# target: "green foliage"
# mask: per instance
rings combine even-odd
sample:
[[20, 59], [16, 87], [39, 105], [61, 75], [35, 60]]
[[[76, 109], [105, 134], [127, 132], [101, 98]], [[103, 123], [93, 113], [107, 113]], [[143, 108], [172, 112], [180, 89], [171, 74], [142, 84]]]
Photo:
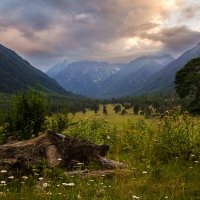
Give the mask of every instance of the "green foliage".
[[121, 113], [123, 115], [127, 114], [127, 112], [125, 108], [124, 108]]
[[103, 114], [107, 115], [108, 114], [106, 105], [103, 105]]
[[184, 98], [189, 97], [191, 98], [191, 103], [190, 107], [193, 108], [191, 109], [200, 113], [200, 58], [195, 58], [190, 61], [180, 70], [176, 73], [175, 84], [176, 91], [178, 94], [180, 98]]
[[8, 95], [1, 93], [0, 94], [0, 126], [2, 125], [5, 119], [6, 114], [7, 114], [10, 109], [11, 105], [11, 101], [12, 95]]
[[114, 106], [114, 110], [116, 114], [117, 113], [121, 111], [121, 105], [117, 104], [119, 105]]
[[138, 115], [140, 109], [138, 104], [135, 104], [133, 108], [133, 110], [134, 114]]
[[20, 93], [14, 97], [12, 105], [12, 108], [7, 117], [5, 121], [5, 123], [3, 127], [3, 131], [5, 138], [12, 136], [20, 140], [29, 139], [34, 136], [38, 136], [39, 132], [43, 131], [44, 129], [45, 120], [46, 114], [46, 106], [45, 102], [44, 97], [40, 92], [29, 90], [28, 92], [24, 93]]
[[121, 135], [122, 147], [122, 151], [129, 152], [134, 152], [134, 157], [139, 160], [144, 159], [142, 158], [148, 157], [150, 151], [149, 150], [149, 144], [151, 141], [153, 137], [153, 132], [150, 127], [146, 123], [144, 118], [140, 118], [139, 120], [133, 121], [129, 120], [123, 134]]
[[93, 112], [96, 113], [99, 111], [100, 107], [101, 106], [97, 103], [94, 103], [93, 107], [91, 108], [95, 111]]
[[47, 123], [47, 127], [51, 130], [56, 133], [62, 133], [64, 129], [66, 129], [69, 125], [69, 120], [67, 112], [66, 114], [56, 113], [58, 114], [53, 114], [50, 119], [49, 119]]
[[195, 128], [194, 123], [191, 117], [186, 113], [181, 114], [180, 108], [178, 107], [166, 112], [166, 114], [162, 120], [159, 127], [159, 131], [157, 137], [157, 142], [154, 148], [156, 156], [156, 158], [163, 162], [167, 162], [173, 158], [179, 158], [187, 160], [189, 159], [191, 154], [194, 155], [198, 156], [200, 154], [198, 146], [200, 145], [200, 138], [199, 133]]
[[104, 118], [96, 117], [98, 118], [82, 120], [77, 123], [79, 124], [77, 124], [71, 128], [72, 129], [67, 130], [67, 134], [84, 139], [90, 140], [91, 141], [97, 144], [109, 144], [112, 146], [114, 141], [116, 140], [116, 133], [115, 128], [111, 127], [107, 120], [103, 119]]
[[[110, 117], [121, 119], [128, 117], [112, 113], [110, 111], [111, 106], [106, 106], [109, 110], [108, 116], [100, 113], [103, 117], [99, 117], [91, 111], [85, 114], [79, 113], [73, 119], [75, 124], [67, 128], [63, 133], [89, 140], [97, 144], [107, 144], [110, 146], [109, 157], [127, 164], [129, 171], [124, 173], [117, 169], [113, 178], [104, 176], [95, 178], [87, 178], [87, 174], [84, 178], [63, 175], [63, 171], [58, 168], [48, 168], [45, 161], [38, 162], [33, 166], [33, 174], [28, 177], [24, 181], [23, 177], [18, 179], [15, 175], [11, 181], [9, 173], [0, 173], [0, 181], [6, 181], [1, 183], [0, 194], [0, 199], [18, 199], [22, 198], [26, 199], [117, 199], [121, 200], [136, 199], [197, 199], [200, 197], [200, 169], [199, 165], [200, 151], [200, 129], [199, 118], [191, 116], [187, 113], [181, 112], [179, 108], [167, 111], [163, 117], [149, 118], [147, 119], [143, 116], [138, 116], [129, 114], [130, 118], [127, 122], [116, 129], [112, 127]], [[95, 170], [97, 166], [90, 162], [89, 166], [84, 166], [88, 171]], [[91, 113], [93, 118], [87, 118]], [[115, 119], [117, 124], [120, 121]], [[104, 120], [109, 118], [110, 121]], [[76, 169], [80, 170], [80, 166]]]

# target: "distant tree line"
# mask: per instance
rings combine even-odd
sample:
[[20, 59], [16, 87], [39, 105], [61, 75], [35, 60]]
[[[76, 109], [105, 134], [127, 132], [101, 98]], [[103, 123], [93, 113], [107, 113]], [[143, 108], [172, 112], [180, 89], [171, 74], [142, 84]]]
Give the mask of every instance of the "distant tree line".
[[[175, 88], [173, 92], [167, 92], [155, 93], [150, 95], [136, 96], [132, 97], [128, 96], [120, 98], [104, 99], [97, 99], [78, 97], [80, 96], [74, 97], [72, 96], [68, 97], [60, 96], [62, 97], [54, 96], [45, 96], [47, 109], [47, 115], [51, 115], [55, 113], [69, 113], [76, 114], [77, 112], [81, 112], [86, 113], [88, 109], [94, 111], [95, 114], [100, 110], [100, 105], [103, 105], [103, 112], [106, 116], [108, 113], [106, 105], [109, 104], [114, 104], [114, 111], [117, 113], [126, 114], [126, 109], [132, 109], [134, 114], [142, 114], [146, 116], [146, 117], [150, 117], [156, 114], [162, 115], [168, 110], [181, 105], [183, 110], [187, 110], [192, 113], [196, 114], [200, 114], [200, 58], [195, 58], [187, 63], [183, 68], [176, 73], [175, 84]], [[6, 114], [11, 110], [12, 95], [8, 95], [0, 94], [0, 125], [4, 122]]]

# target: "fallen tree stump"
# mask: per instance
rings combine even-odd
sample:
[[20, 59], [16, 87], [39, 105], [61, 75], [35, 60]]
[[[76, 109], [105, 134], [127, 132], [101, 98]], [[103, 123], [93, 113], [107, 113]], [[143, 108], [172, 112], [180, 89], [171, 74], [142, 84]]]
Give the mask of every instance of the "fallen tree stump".
[[43, 134], [36, 138], [30, 140], [24, 141], [15, 142], [6, 144], [0, 146], [0, 170], [6, 168], [10, 170], [21, 170], [23, 171], [30, 170], [36, 162], [46, 160], [48, 167], [52, 167], [59, 166], [60, 168], [71, 169], [73, 168], [74, 163], [79, 162], [84, 163], [85, 166], [90, 161], [94, 161], [108, 169], [123, 168], [126, 166], [122, 163], [118, 162], [108, 159], [104, 158], [107, 153], [109, 149], [109, 145], [96, 145], [86, 140], [82, 140], [77, 138], [66, 136], [60, 134], [54, 133], [48, 130]]

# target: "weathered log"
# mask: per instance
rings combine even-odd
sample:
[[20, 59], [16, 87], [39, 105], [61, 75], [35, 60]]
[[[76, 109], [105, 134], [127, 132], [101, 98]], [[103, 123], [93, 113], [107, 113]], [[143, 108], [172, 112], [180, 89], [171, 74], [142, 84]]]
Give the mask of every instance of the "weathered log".
[[39, 161], [46, 160], [49, 167], [53, 167], [58, 166], [62, 168], [66, 168], [71, 169], [75, 162], [80, 162], [86, 164], [90, 161], [94, 161], [100, 164], [104, 167], [109, 169], [120, 168], [124, 167], [123, 163], [117, 162], [107, 159], [103, 158], [107, 153], [109, 149], [109, 145], [96, 145], [86, 140], [81, 140], [77, 138], [66, 136], [60, 134], [54, 133], [48, 130], [43, 134], [36, 138], [30, 140], [11, 143], [0, 146], [0, 169], [7, 168], [18, 170], [30, 170], [35, 163]]

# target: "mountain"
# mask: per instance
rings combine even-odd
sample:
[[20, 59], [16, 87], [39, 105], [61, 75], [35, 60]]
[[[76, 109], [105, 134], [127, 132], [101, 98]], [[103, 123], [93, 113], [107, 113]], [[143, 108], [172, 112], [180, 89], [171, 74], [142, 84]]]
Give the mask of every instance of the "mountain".
[[143, 94], [155, 92], [170, 91], [172, 91], [174, 88], [175, 73], [183, 67], [184, 67], [187, 62], [194, 58], [199, 57], [200, 57], [200, 42], [199, 44], [190, 50], [189, 50], [184, 53], [179, 57], [170, 63], [165, 67], [156, 73], [147, 80], [144, 83], [138, 90], [132, 91], [132, 95], [134, 94], [138, 95], [139, 94]]
[[53, 77], [58, 73], [64, 69], [67, 68], [68, 64], [67, 60], [64, 61], [64, 62], [57, 64], [56, 65], [52, 67], [48, 70], [45, 72], [48, 76]]
[[[161, 69], [174, 59], [170, 55], [162, 55], [160, 56], [144, 56], [134, 60], [127, 64], [112, 64], [105, 62], [83, 61], [78, 62], [74, 62], [70, 64], [59, 64], [48, 70], [47, 74], [51, 75], [51, 72], [57, 72], [53, 77], [62, 87], [69, 91], [86, 96], [103, 98], [112, 97], [119, 97], [123, 96], [128, 95], [134, 90], [141, 86], [150, 76]], [[60, 68], [64, 68], [59, 72], [58, 72]]]
[[99, 88], [102, 82], [120, 70], [119, 65], [110, 64], [105, 62], [83, 61], [79, 61], [81, 62], [74, 62], [70, 64], [58, 73], [53, 77], [59, 84], [67, 90], [72, 92], [86, 96], [95, 96], [96, 92]]
[[110, 77], [102, 83], [97, 95], [99, 97], [120, 97], [128, 95], [131, 93], [143, 84], [149, 77], [155, 73], [160, 70], [173, 60], [172, 56], [166, 55], [162, 55], [160, 56], [144, 56], [136, 59], [132, 61], [128, 64], [124, 64], [120, 71], [119, 71], [112, 76]]
[[56, 81], [50, 78], [44, 73], [30, 65], [27, 61], [22, 58], [13, 51], [0, 44], [0, 92], [5, 93], [11, 93], [16, 92], [21, 90], [25, 90], [31, 87], [32, 88], [38, 88], [47, 93], [59, 94], [66, 95], [71, 95], [71, 93], [66, 92]]

